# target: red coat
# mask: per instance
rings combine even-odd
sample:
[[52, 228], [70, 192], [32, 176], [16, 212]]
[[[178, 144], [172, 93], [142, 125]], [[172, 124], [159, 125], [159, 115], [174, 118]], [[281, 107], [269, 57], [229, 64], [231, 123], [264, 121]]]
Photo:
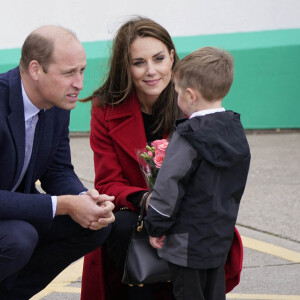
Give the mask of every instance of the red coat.
[[[128, 195], [141, 190], [147, 190], [147, 186], [140, 169], [137, 159], [136, 151], [144, 148], [147, 143], [144, 128], [143, 119], [138, 100], [134, 94], [124, 103], [115, 107], [109, 106], [104, 109], [97, 107], [93, 107], [92, 111], [90, 144], [94, 152], [95, 178], [95, 188], [101, 193], [115, 196], [116, 211], [125, 206], [135, 210], [134, 206], [126, 200]], [[106, 279], [107, 275], [112, 276], [112, 266], [107, 264], [107, 259], [102, 260], [103, 250], [100, 248], [92, 252], [85, 256], [82, 280], [82, 285], [81, 300], [106, 300], [104, 294], [104, 278]], [[226, 284], [227, 292], [238, 284], [242, 267], [242, 261], [243, 257], [241, 240], [237, 232], [227, 261], [231, 263], [226, 265]], [[113, 288], [118, 290], [118, 286], [114, 285]], [[105, 270], [110, 270], [104, 275]]]

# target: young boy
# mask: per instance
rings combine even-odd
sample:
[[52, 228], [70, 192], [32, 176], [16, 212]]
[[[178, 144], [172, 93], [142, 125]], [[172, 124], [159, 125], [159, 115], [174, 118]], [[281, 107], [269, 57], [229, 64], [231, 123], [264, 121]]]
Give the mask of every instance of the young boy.
[[189, 118], [177, 121], [175, 125], [176, 129], [170, 141], [152, 193], [147, 213], [146, 224], [149, 231], [151, 245], [159, 250], [159, 256], [169, 262], [172, 277], [173, 291], [177, 300], [182, 299], [189, 300], [193, 299], [218, 300], [225, 299], [225, 277], [224, 266], [232, 242], [240, 201], [245, 188], [250, 162], [250, 149], [240, 119], [240, 114], [222, 109], [222, 101], [229, 91], [233, 80], [233, 61], [228, 52], [212, 47], [206, 47], [198, 50], [185, 57], [175, 66], [173, 78], [178, 96], [178, 105]]

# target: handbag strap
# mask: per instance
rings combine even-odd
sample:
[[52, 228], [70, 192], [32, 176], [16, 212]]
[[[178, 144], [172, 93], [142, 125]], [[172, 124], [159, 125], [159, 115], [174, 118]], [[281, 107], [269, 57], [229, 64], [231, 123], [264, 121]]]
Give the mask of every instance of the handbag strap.
[[137, 222], [137, 231], [139, 232], [141, 231], [143, 227], [143, 223], [144, 215], [146, 204], [147, 199], [150, 193], [151, 192], [148, 192], [144, 194], [141, 205], [140, 211]]

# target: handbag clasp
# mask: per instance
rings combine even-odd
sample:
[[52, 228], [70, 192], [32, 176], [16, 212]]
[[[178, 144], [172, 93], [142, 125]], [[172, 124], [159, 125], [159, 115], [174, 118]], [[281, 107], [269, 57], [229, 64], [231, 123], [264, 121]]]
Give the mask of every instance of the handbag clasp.
[[137, 226], [137, 231], [140, 232], [143, 228], [143, 220], [141, 220], [141, 222], [139, 226]]

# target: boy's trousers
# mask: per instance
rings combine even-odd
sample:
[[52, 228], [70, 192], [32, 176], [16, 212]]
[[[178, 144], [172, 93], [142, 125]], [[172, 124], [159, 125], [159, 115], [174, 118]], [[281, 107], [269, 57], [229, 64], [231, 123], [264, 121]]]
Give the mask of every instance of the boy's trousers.
[[173, 290], [174, 295], [177, 300], [189, 300], [193, 299], [202, 300], [226, 300], [225, 293], [225, 269], [223, 265], [217, 268], [211, 269], [193, 269], [176, 265], [169, 263], [172, 278]]

